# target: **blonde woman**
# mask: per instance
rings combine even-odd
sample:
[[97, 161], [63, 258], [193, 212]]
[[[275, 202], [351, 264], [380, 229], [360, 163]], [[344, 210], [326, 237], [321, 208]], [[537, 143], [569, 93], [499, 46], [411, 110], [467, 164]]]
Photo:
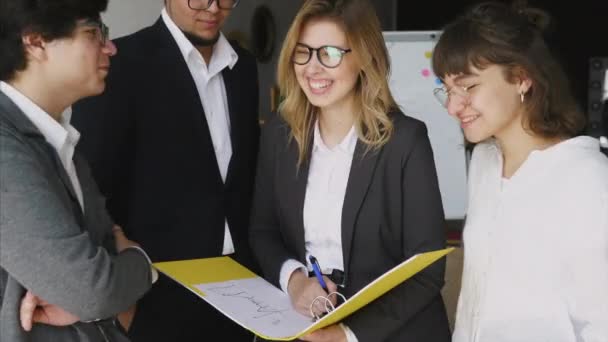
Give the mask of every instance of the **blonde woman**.
[[[309, 314], [310, 304], [318, 296], [337, 291], [347, 298], [394, 266], [415, 254], [444, 247], [444, 217], [432, 151], [424, 123], [401, 114], [390, 92], [388, 84], [389, 60], [378, 20], [370, 3], [365, 0], [310, 0], [304, 2], [288, 33], [281, 52], [278, 69], [278, 81], [284, 100], [279, 108], [280, 114], [264, 125], [260, 150], [250, 237], [253, 249], [266, 278], [288, 293], [295, 307], [304, 314]], [[449, 341], [450, 335], [447, 318], [440, 293], [444, 280], [444, 262], [439, 262], [339, 323], [303, 337], [307, 341]], [[325, 289], [312, 273], [311, 256], [316, 258], [323, 274]], [[322, 314], [325, 308], [313, 305], [314, 314]]]

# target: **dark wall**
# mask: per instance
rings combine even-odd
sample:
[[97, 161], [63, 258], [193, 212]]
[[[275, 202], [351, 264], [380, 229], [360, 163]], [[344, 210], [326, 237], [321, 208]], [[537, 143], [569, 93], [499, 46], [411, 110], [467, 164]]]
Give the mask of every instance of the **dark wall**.
[[[589, 58], [600, 56], [608, 56], [608, 0], [588, 0], [566, 1], [542, 0], [528, 0], [529, 6], [543, 9], [553, 17], [554, 25], [549, 43], [557, 52], [571, 81], [575, 95], [582, 109], [586, 111], [588, 91]], [[481, 1], [465, 0], [445, 2], [423, 1], [419, 2], [414, 5], [412, 1], [398, 0], [397, 5], [397, 30], [434, 30], [441, 29], [445, 24], [463, 11], [467, 7]]]
[[396, 12], [395, 14], [396, 3], [401, 0], [371, 0], [374, 6], [382, 27], [383, 31], [390, 31], [395, 30], [396, 24]]

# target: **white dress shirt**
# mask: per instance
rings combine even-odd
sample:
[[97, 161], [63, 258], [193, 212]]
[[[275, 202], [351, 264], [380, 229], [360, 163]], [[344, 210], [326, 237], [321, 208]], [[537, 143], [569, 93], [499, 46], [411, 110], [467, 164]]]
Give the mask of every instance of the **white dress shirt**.
[[[318, 121], [315, 123], [313, 143], [303, 211], [303, 219], [305, 234], [305, 242], [307, 266], [296, 260], [288, 260], [283, 264], [280, 274], [280, 284], [283, 291], [287, 293], [287, 285], [292, 272], [297, 270], [312, 271], [312, 267], [308, 261], [308, 256], [313, 255], [318, 261], [324, 273], [330, 273], [332, 269], [344, 270], [344, 263], [342, 251], [341, 228], [342, 209], [353, 156], [358, 138], [354, 125], [340, 143], [332, 148], [327, 147], [321, 138]], [[347, 342], [356, 342], [357, 338], [351, 330], [345, 325], [341, 324], [347, 335]]]
[[608, 159], [600, 153], [598, 140], [588, 137], [575, 137], [541, 151], [533, 151], [509, 180], [502, 178], [502, 152], [494, 141], [478, 144], [475, 148], [470, 165], [469, 182], [469, 207], [464, 233], [464, 267], [453, 341], [458, 342], [538, 342], [608, 342]]
[[[232, 154], [232, 149], [230, 137], [230, 120], [225, 85], [221, 72], [227, 67], [232, 69], [239, 59], [237, 54], [222, 33], [214, 46], [212, 56], [208, 66], [200, 53], [185, 36], [169, 16], [165, 8], [160, 15], [176, 42], [194, 80], [201, 101], [211, 137], [218, 165], [222, 179], [225, 183], [228, 169]], [[230, 254], [235, 252], [234, 247], [227, 220], [225, 218], [225, 232], [223, 254]]]

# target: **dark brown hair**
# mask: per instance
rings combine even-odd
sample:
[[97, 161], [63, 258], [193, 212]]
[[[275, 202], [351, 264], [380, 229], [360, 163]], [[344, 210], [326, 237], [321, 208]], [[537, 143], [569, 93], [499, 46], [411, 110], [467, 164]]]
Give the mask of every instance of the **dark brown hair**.
[[100, 20], [100, 12], [105, 11], [109, 0], [0, 0], [0, 80], [7, 81], [11, 80], [17, 72], [27, 68], [27, 57], [22, 40], [22, 36], [28, 33], [38, 33], [47, 41], [72, 36], [78, 20], [85, 19]]
[[432, 61], [434, 72], [440, 78], [450, 75], [471, 74], [471, 66], [481, 70], [491, 65], [503, 66], [507, 82], [516, 82], [519, 77], [523, 75], [532, 81], [531, 89], [526, 93], [525, 105], [527, 114], [526, 127], [535, 134], [546, 138], [561, 137], [571, 137], [580, 134], [586, 123], [585, 115], [579, 110], [572, 94], [568, 80], [561, 66], [546, 44], [541, 27], [531, 19], [538, 18], [539, 10], [516, 9], [502, 3], [494, 2], [484, 2], [473, 7], [445, 27], [434, 50]]

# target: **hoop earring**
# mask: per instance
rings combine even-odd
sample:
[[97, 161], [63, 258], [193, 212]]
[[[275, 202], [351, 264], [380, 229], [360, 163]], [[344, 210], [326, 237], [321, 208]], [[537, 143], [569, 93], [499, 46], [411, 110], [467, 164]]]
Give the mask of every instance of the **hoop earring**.
[[524, 100], [525, 94], [526, 93], [522, 92], [520, 94], [520, 98], [522, 105], [524, 102]]

